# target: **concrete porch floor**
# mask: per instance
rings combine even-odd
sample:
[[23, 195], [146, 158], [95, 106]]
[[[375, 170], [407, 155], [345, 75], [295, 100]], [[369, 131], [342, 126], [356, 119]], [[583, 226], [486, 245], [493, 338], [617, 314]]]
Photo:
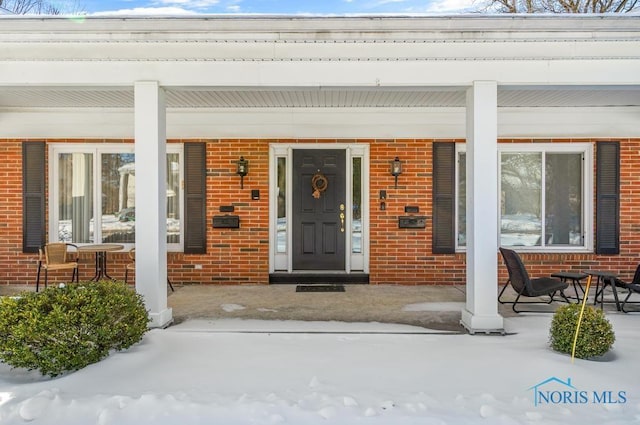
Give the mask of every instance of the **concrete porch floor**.
[[168, 303], [173, 310], [174, 320], [178, 323], [188, 319], [216, 318], [234, 318], [268, 320], [332, 321], [351, 322], [376, 322], [405, 324], [440, 330], [461, 331], [460, 320], [460, 309], [464, 307], [465, 299], [464, 286], [407, 286], [385, 285], [345, 285], [345, 292], [296, 292], [296, 285], [250, 285], [230, 286], [208, 285], [187, 285], [177, 288], [175, 292], [169, 292]]
[[[414, 286], [390, 285], [345, 285], [345, 292], [296, 292], [296, 285], [174, 285], [175, 292], [168, 291], [168, 306], [173, 309], [174, 324], [193, 319], [231, 319], [322, 321], [358, 322], [374, 322], [404, 324], [445, 331], [464, 331], [459, 323], [465, 303], [465, 286], [430, 285]], [[23, 291], [35, 291], [35, 285], [1, 285], [0, 295], [13, 295]], [[515, 317], [510, 305], [499, 305], [499, 312], [505, 317]], [[552, 311], [563, 303], [539, 306], [541, 311]], [[510, 287], [506, 293], [510, 299], [516, 298]], [[570, 296], [573, 290], [569, 288], [566, 292]]]
[[[466, 293], [464, 285], [422, 285], [416, 286], [394, 285], [345, 285], [345, 292], [296, 292], [296, 285], [193, 285], [177, 286], [174, 292], [169, 291], [168, 304], [173, 310], [174, 323], [178, 323], [191, 319], [228, 319], [232, 318], [264, 320], [333, 321], [356, 323], [376, 322], [411, 325], [440, 331], [465, 332], [460, 324], [461, 310], [465, 308]], [[528, 307], [547, 315], [566, 303], [556, 302], [549, 305], [542, 304]], [[504, 318], [518, 316], [510, 304], [498, 304], [498, 311]], [[505, 293], [505, 299], [514, 300], [517, 295], [509, 285]], [[564, 291], [568, 297], [575, 297], [575, 290], [571, 286]], [[615, 305], [605, 304], [605, 311], [615, 311]], [[609, 290], [605, 299], [612, 300]], [[541, 297], [538, 301], [546, 301], [548, 297]], [[501, 287], [496, 288], [496, 296]], [[535, 301], [529, 298], [522, 301]]]

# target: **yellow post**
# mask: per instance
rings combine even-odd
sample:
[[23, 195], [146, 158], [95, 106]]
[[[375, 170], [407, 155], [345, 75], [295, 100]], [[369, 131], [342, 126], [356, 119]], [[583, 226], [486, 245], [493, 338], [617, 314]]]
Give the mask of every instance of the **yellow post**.
[[592, 279], [592, 275], [588, 275], [587, 283], [580, 312], [578, 319], [577, 324], [572, 350], [571, 362], [573, 363], [575, 358], [575, 353], [579, 332], [584, 311], [588, 297], [590, 286]]

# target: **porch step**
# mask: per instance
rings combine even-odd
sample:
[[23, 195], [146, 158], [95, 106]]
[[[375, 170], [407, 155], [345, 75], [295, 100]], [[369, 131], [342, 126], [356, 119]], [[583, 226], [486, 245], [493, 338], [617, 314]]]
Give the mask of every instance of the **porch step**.
[[269, 275], [269, 284], [328, 284], [332, 285], [339, 284], [369, 284], [369, 274], [363, 273], [327, 273], [323, 274], [313, 273], [274, 273]]

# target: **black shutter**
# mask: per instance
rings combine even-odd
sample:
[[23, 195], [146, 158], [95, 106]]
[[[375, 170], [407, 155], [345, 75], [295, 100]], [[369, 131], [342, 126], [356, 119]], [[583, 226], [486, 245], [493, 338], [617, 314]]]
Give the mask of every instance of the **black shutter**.
[[433, 213], [432, 252], [435, 254], [455, 253], [455, 143], [448, 143], [440, 142], [438, 143], [433, 143], [433, 189], [432, 193]]
[[185, 165], [185, 236], [184, 253], [195, 254], [201, 254], [206, 253], [206, 144], [202, 142], [195, 143], [187, 143], [184, 145]]
[[44, 245], [45, 241], [45, 142], [24, 142], [22, 145], [22, 170], [23, 174], [22, 179], [23, 195], [22, 199], [23, 203], [23, 253], [29, 253], [38, 252], [38, 249]]
[[619, 142], [597, 142], [596, 185], [596, 254], [619, 254], [620, 218], [620, 146]]

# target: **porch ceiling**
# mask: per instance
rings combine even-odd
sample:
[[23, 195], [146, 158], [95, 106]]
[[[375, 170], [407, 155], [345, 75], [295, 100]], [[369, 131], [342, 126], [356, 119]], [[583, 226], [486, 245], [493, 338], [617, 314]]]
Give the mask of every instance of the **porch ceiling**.
[[[464, 107], [466, 102], [465, 89], [458, 87], [393, 87], [359, 88], [355, 87], [299, 88], [280, 87], [266, 88], [184, 88], [166, 89], [168, 108], [362, 108], [373, 107], [404, 108], [427, 107]], [[640, 106], [640, 86], [562, 86], [526, 87], [501, 86], [498, 91], [498, 107], [579, 107]], [[89, 87], [0, 87], [0, 107], [11, 108], [134, 108], [134, 88], [124, 87], [115, 88]]]

